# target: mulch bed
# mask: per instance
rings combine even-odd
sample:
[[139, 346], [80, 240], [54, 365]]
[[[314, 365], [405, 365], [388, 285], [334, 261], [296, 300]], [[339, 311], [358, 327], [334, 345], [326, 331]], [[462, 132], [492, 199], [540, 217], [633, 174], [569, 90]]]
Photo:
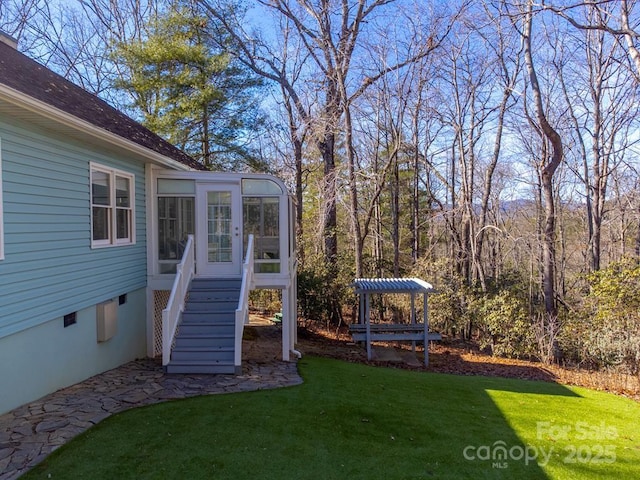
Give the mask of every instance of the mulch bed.
[[[344, 331], [337, 332], [314, 328], [298, 328], [298, 348], [303, 354], [329, 357], [347, 361], [415, 370], [461, 375], [479, 375], [555, 382], [568, 385], [580, 386], [622, 395], [640, 402], [640, 378], [613, 372], [597, 372], [574, 368], [562, 367], [558, 365], [544, 365], [538, 362], [497, 357], [483, 353], [473, 346], [456, 341], [445, 340], [430, 345], [428, 367], [411, 365], [401, 362], [391, 362], [369, 361], [364, 347], [352, 342], [348, 333]], [[397, 344], [379, 344], [379, 346], [389, 348], [408, 348]], [[418, 347], [417, 358], [422, 362], [422, 353]]]

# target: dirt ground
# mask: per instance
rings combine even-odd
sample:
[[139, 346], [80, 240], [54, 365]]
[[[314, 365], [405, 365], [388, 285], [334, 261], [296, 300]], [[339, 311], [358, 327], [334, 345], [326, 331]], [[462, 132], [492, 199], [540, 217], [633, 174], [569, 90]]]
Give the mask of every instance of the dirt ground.
[[[410, 344], [376, 344], [372, 361], [367, 360], [366, 348], [362, 345], [354, 343], [347, 332], [339, 333], [299, 327], [297, 349], [303, 355], [330, 357], [346, 361], [398, 368], [462, 375], [480, 375], [548, 381], [585, 387], [623, 395], [640, 402], [640, 378], [608, 372], [592, 372], [583, 370], [566, 368], [555, 365], [545, 365], [535, 362], [495, 357], [480, 352], [467, 345], [449, 341], [433, 342], [429, 349], [429, 366], [425, 368], [422, 348], [418, 345], [416, 353], [412, 353]], [[243, 359], [260, 362], [281, 359], [281, 326], [273, 324], [269, 317], [252, 315], [250, 325], [246, 326], [243, 344]]]

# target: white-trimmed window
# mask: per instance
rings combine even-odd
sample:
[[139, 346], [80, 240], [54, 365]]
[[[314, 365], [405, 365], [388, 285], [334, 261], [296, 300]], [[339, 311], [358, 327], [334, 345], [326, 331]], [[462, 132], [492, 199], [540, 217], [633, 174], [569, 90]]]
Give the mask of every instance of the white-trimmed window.
[[3, 203], [3, 196], [2, 183], [3, 185], [2, 176], [2, 157], [1, 138], [0, 141], [0, 260], [4, 260], [4, 226]]
[[127, 245], [135, 243], [135, 215], [134, 206], [135, 194], [134, 190], [135, 178], [133, 174], [91, 163], [91, 201], [92, 247], [100, 247], [118, 245]]

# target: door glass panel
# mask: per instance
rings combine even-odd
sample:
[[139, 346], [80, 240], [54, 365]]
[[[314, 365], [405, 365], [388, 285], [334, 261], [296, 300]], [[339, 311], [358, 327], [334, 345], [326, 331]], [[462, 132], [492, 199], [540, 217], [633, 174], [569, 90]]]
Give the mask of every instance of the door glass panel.
[[207, 215], [208, 247], [208, 261], [212, 263], [233, 262], [232, 247], [232, 218], [231, 214], [232, 210], [231, 205], [232, 197], [231, 192], [225, 191], [211, 191], [207, 193]]

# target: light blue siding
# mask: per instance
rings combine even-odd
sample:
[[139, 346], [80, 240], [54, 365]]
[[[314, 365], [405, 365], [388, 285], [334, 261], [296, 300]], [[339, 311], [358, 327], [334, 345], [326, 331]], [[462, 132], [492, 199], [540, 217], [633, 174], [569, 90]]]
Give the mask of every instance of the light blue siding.
[[[77, 140], [69, 139], [24, 125], [16, 125], [3, 116], [0, 120], [0, 137], [2, 141], [5, 259], [0, 261], [0, 338], [41, 324], [69, 313], [85, 309], [111, 298], [146, 287], [145, 176], [144, 164], [117, 153], [107, 153]], [[135, 174], [135, 210], [136, 244], [132, 245], [91, 249], [90, 161]]]

